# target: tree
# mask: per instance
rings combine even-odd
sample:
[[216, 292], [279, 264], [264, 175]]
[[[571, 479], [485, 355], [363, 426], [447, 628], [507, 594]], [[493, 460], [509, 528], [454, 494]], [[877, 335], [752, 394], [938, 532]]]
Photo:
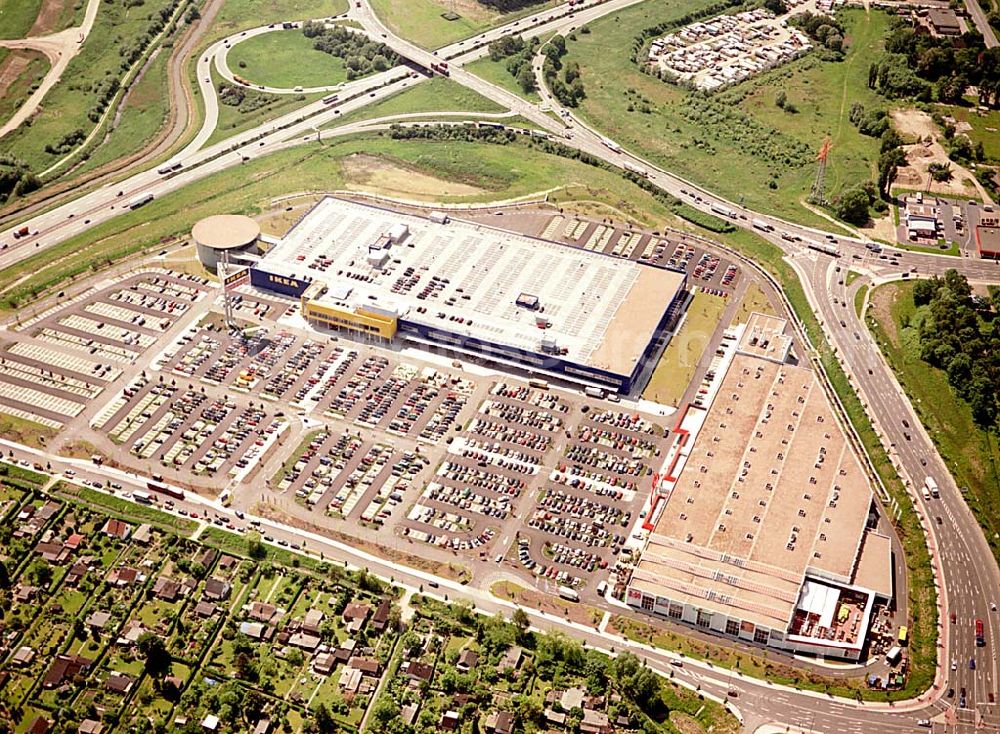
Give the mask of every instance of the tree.
[[34, 584], [41, 587], [47, 587], [52, 579], [52, 568], [47, 562], [40, 560], [36, 560], [31, 566], [28, 571], [28, 575]]
[[322, 734], [331, 734], [337, 730], [336, 723], [330, 711], [324, 703], [320, 701], [315, 710], [313, 716], [313, 723], [316, 731]]
[[775, 104], [779, 109], [784, 109], [787, 102], [787, 96], [786, 91], [782, 89], [777, 92], [775, 99]]
[[516, 80], [521, 89], [527, 94], [536, 90], [535, 76], [531, 68], [530, 64], [522, 64], [516, 76]]
[[915, 284], [913, 290], [913, 297], [914, 303], [917, 307], [930, 303], [937, 289], [938, 285], [937, 278], [930, 279], [918, 280]]
[[144, 660], [144, 668], [147, 674], [157, 678], [167, 673], [170, 669], [171, 657], [165, 643], [161, 637], [151, 632], [144, 632], [137, 641], [137, 647]]
[[838, 217], [849, 223], [861, 226], [867, 223], [869, 219], [869, 206], [871, 202], [867, 193], [859, 185], [844, 192], [835, 206], [835, 212]]
[[521, 637], [526, 632], [530, 624], [529, 618], [526, 612], [521, 607], [517, 607], [511, 617], [511, 621], [517, 629]]

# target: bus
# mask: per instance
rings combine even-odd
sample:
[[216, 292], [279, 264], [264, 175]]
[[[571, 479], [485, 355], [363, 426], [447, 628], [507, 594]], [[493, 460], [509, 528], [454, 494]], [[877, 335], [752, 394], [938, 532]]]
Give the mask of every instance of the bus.
[[533, 388], [544, 390], [549, 390], [549, 383], [543, 379], [532, 378], [528, 380], [529, 386]]
[[586, 396], [594, 398], [603, 399], [606, 394], [602, 388], [589, 386], [584, 388], [584, 392]]
[[975, 632], [976, 646], [980, 647], [984, 647], [985, 645], [984, 622], [980, 619], [975, 619]]
[[938, 486], [936, 482], [932, 476], [926, 476], [925, 479], [925, 486], [928, 491], [932, 497], [936, 498], [940, 498], [940, 491]]
[[575, 589], [565, 586], [560, 586], [558, 590], [559, 596], [564, 599], [575, 602], [579, 602], [579, 596]]
[[148, 493], [141, 490], [137, 490], [133, 492], [133, 499], [138, 503], [147, 505], [151, 505], [155, 503], [155, 498]]
[[329, 105], [337, 102], [339, 98], [337, 94], [332, 94], [322, 99], [322, 103]]
[[607, 591], [608, 584], [606, 580], [602, 580], [598, 585], [597, 589], [597, 593], [599, 597], [604, 597]]
[[806, 240], [806, 244], [808, 248], [831, 256], [831, 257], [838, 258], [840, 257], [840, 251], [836, 246], [810, 240]]
[[182, 490], [173, 488], [160, 482], [154, 481], [147, 481], [147, 489], [158, 494], [163, 494], [178, 499], [184, 499], [184, 494]]

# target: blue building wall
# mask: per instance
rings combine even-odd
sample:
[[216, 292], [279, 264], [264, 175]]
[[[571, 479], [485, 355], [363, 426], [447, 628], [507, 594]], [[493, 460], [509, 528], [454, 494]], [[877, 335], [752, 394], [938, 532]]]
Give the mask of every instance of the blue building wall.
[[253, 267], [250, 272], [250, 281], [253, 286], [298, 298], [312, 282], [299, 278], [271, 273], [260, 267]]

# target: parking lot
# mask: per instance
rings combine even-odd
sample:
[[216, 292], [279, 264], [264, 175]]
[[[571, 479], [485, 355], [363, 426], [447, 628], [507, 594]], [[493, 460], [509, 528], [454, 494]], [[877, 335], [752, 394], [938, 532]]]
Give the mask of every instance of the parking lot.
[[95, 290], [36, 315], [12, 332], [11, 341], [0, 344], [0, 412], [58, 429], [78, 416], [120, 376], [124, 368], [140, 359], [205, 293], [205, 281], [184, 276], [175, 276], [159, 271], [134, 275], [119, 283]]
[[[499, 227], [558, 242], [570, 246], [687, 272], [692, 282], [704, 287], [718, 289], [721, 295], [727, 296], [735, 285], [739, 276], [739, 268], [729, 261], [705, 250], [701, 243], [679, 232], [638, 230], [605, 220], [593, 220], [565, 213], [529, 209], [503, 212], [502, 218], [488, 212], [471, 213], [468, 218]], [[732, 273], [726, 281], [725, 276], [731, 269]]]

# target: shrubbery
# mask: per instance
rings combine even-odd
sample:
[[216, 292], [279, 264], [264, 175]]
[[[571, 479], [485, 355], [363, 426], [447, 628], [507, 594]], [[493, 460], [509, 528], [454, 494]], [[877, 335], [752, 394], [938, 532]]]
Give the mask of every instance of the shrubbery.
[[302, 27], [303, 35], [313, 40], [313, 48], [343, 60], [347, 70], [347, 79], [351, 80], [375, 72], [385, 71], [397, 64], [398, 56], [388, 45], [372, 40], [341, 25], [329, 26], [322, 22], [306, 21]]

